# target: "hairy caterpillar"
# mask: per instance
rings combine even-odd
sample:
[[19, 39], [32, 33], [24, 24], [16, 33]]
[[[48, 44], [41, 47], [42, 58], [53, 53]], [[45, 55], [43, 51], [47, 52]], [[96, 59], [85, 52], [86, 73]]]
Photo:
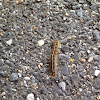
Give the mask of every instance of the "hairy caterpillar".
[[52, 77], [56, 76], [57, 72], [57, 58], [58, 50], [60, 42], [58, 41], [54, 41], [53, 44], [51, 51], [50, 58], [50, 70], [51, 76], [54, 76]]

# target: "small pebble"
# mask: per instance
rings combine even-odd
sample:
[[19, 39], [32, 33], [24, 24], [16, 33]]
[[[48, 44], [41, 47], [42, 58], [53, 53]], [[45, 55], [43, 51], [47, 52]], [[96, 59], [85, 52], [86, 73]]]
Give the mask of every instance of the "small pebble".
[[99, 78], [95, 80], [94, 86], [96, 89], [100, 89], [100, 79]]
[[35, 35], [37, 35], [37, 32], [34, 32]]
[[68, 36], [67, 39], [69, 40], [73, 39], [72, 38]]
[[27, 83], [24, 79], [24, 86], [27, 87], [28, 87]]
[[100, 8], [98, 8], [98, 12], [100, 13]]
[[23, 77], [22, 76], [19, 72], [18, 75], [19, 77]]
[[62, 74], [65, 75], [65, 76], [69, 74], [69, 71], [67, 66], [63, 66], [62, 69]]
[[6, 96], [3, 96], [3, 99], [6, 100]]
[[40, 100], [38, 96], [37, 99], [38, 100]]
[[87, 50], [88, 55], [90, 52], [90, 50]]
[[7, 94], [4, 92], [1, 93], [2, 97], [3, 96]]
[[97, 95], [97, 100], [100, 100], [100, 94], [98, 97]]
[[96, 50], [99, 48], [94, 47], [93, 46], [93, 50], [97, 51]]
[[42, 0], [37, 0], [37, 2], [40, 2]]
[[59, 85], [60, 89], [61, 87], [63, 91], [64, 90], [66, 89], [66, 83], [64, 82], [60, 82]]
[[76, 28], [74, 31], [75, 32], [77, 32]]
[[44, 40], [39, 40], [38, 43], [39, 47], [40, 46], [44, 45]]
[[95, 70], [95, 74], [93, 75], [98, 76], [100, 74], [100, 70]]
[[16, 3], [17, 4], [22, 3], [24, 1], [22, 0], [17, 0]]
[[30, 80], [30, 77], [24, 77], [24, 80]]
[[38, 66], [39, 70], [41, 67], [39, 64]]
[[48, 0], [46, 1], [47, 5], [50, 5], [50, 0]]
[[17, 81], [18, 79], [18, 74], [16, 73], [12, 73], [10, 77], [10, 81]]
[[35, 94], [31, 93], [27, 95], [27, 100], [34, 100], [34, 95]]
[[77, 85], [78, 85], [79, 80], [79, 76], [77, 74], [73, 74], [71, 77], [72, 84]]
[[96, 31], [95, 29], [94, 34], [97, 40], [100, 40], [100, 33], [97, 29]]
[[91, 57], [88, 59], [88, 63], [89, 62], [93, 61], [93, 57]]
[[9, 40], [5, 42], [8, 44], [9, 45], [13, 44], [12, 43], [12, 39]]
[[80, 92], [77, 92], [77, 95], [80, 95]]
[[40, 93], [46, 95], [47, 93], [46, 89], [45, 88], [41, 88], [43, 89], [40, 89]]
[[79, 60], [83, 63], [86, 62], [86, 59], [82, 58]]
[[6, 6], [7, 4], [7, 0], [4, 0], [4, 4], [2, 5]]
[[82, 88], [79, 88], [79, 91], [82, 92]]
[[68, 12], [67, 14], [66, 12], [65, 16], [69, 16]]
[[82, 8], [79, 8], [81, 9], [77, 11], [77, 15], [80, 17], [84, 16], [82, 14]]

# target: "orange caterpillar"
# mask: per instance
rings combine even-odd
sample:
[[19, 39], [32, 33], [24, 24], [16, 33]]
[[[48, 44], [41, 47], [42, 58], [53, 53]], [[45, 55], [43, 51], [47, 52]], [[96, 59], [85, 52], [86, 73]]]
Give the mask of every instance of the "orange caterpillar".
[[53, 44], [50, 56], [50, 70], [51, 76], [55, 77], [57, 74], [57, 58], [58, 50], [60, 42], [58, 41], [54, 41]]

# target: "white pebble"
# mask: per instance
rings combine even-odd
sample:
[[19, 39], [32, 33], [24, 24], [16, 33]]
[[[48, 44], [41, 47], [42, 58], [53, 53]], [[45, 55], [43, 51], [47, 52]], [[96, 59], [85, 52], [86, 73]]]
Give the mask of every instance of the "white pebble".
[[95, 70], [95, 76], [98, 76], [100, 74], [100, 70]]
[[88, 63], [89, 62], [93, 61], [93, 57], [91, 57], [88, 59]]
[[43, 66], [43, 63], [40, 63], [41, 66]]
[[25, 57], [23, 57], [23, 60], [25, 60]]
[[3, 91], [1, 95], [3, 96], [6, 95], [5, 91], [4, 93]]
[[23, 70], [27, 70], [28, 69], [27, 66], [22, 66]]
[[2, 3], [0, 1], [0, 6], [2, 6]]
[[24, 77], [24, 80], [28, 80], [29, 82], [30, 78], [31, 77]]
[[66, 89], [66, 83], [64, 82], [60, 82], [59, 85], [60, 89], [61, 87], [63, 91], [64, 90]]
[[9, 40], [5, 42], [8, 44], [9, 45], [13, 44], [12, 43], [12, 39]]
[[39, 40], [38, 43], [39, 47], [40, 46], [44, 45], [44, 40]]
[[35, 94], [31, 93], [27, 95], [27, 100], [34, 100], [34, 95]]
[[87, 53], [90, 53], [90, 50], [87, 50]]
[[79, 91], [82, 92], [82, 88], [79, 88]]
[[77, 32], [77, 30], [74, 30], [74, 32]]
[[93, 50], [97, 51], [96, 50], [99, 48], [94, 47], [93, 46]]
[[40, 100], [38, 96], [37, 99], [38, 100]]
[[28, 87], [27, 83], [24, 79], [24, 86], [27, 87]]
[[22, 76], [19, 72], [18, 75], [19, 77], [23, 77]]

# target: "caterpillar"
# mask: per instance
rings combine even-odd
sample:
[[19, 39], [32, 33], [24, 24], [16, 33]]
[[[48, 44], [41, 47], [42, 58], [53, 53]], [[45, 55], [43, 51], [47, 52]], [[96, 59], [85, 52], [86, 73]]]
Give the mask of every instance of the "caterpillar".
[[55, 77], [57, 74], [57, 58], [58, 50], [60, 42], [58, 41], [54, 41], [53, 44], [51, 51], [50, 58], [50, 70], [51, 76]]

